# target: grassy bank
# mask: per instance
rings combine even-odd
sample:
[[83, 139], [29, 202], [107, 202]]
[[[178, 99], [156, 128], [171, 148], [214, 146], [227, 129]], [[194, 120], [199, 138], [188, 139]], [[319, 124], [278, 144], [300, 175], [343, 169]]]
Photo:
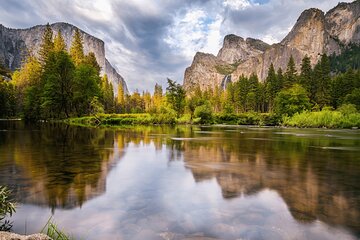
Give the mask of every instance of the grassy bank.
[[190, 115], [186, 114], [177, 119], [175, 115], [161, 114], [154, 115], [150, 114], [101, 114], [96, 116], [88, 116], [76, 118], [72, 118], [65, 120], [66, 123], [74, 125], [85, 126], [119, 126], [148, 125], [155, 125], [194, 124], [216, 124], [239, 125], [275, 126], [281, 126], [307, 128], [360, 128], [360, 113], [356, 112], [333, 111], [327, 109], [315, 112], [307, 112], [298, 113], [291, 117], [285, 117], [281, 118], [273, 114], [265, 114], [252, 112], [240, 114], [216, 114], [206, 118], [207, 119], [195, 118], [191, 119]]
[[101, 114], [94, 116], [88, 116], [76, 118], [72, 118], [65, 120], [68, 124], [87, 126], [117, 126], [140, 125], [156, 125], [165, 124], [169, 125], [178, 124], [218, 124], [241, 125], [268, 125], [273, 126], [278, 124], [279, 118], [274, 115], [268, 114], [263, 114], [252, 112], [239, 114], [217, 114], [204, 117], [191, 118], [190, 114], [185, 114], [178, 118], [172, 114]]
[[283, 125], [285, 126], [305, 128], [324, 128], [322, 127], [331, 128], [360, 128], [360, 113], [356, 112], [333, 111], [325, 109], [325, 110], [314, 112], [306, 112], [298, 113], [291, 117], [287, 117], [283, 118]]
[[92, 126], [100, 125], [103, 126], [111, 126], [132, 125], [142, 125], [165, 124], [176, 124], [176, 119], [173, 115], [163, 114], [154, 115], [148, 114], [100, 114], [95, 116], [88, 116], [76, 118], [71, 118], [66, 120], [67, 123], [75, 125]]

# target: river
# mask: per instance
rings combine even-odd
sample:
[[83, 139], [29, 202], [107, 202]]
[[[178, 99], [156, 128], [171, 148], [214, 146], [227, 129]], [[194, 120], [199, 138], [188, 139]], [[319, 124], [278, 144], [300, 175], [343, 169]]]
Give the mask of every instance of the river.
[[77, 127], [52, 123], [26, 124], [20, 121], [0, 121], [0, 185], [6, 185], [11, 189], [18, 203], [16, 212], [11, 219], [14, 233], [28, 234], [40, 231], [51, 216], [53, 221], [63, 230], [78, 239], [160, 239], [320, 239], [360, 239], [360, 130], [296, 129], [264, 128], [225, 126], [200, 127], [196, 126], [143, 126], [115, 129]]

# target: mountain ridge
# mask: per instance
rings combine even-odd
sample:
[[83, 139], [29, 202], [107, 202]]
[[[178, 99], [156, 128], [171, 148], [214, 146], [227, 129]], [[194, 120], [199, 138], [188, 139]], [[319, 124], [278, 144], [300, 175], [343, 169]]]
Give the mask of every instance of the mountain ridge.
[[[208, 63], [206, 59], [198, 59], [192, 62], [191, 66], [185, 70], [183, 86], [186, 90], [191, 91], [192, 87], [199, 84], [202, 90], [221, 85], [222, 80], [229, 76], [233, 80], [237, 81], [241, 75], [249, 76], [254, 73], [258, 75], [260, 81], [265, 81], [270, 64], [273, 63], [276, 69], [281, 68], [284, 72], [291, 55], [293, 57], [298, 69], [304, 56], [309, 55], [311, 63], [314, 66], [322, 54], [337, 54], [341, 53], [341, 47], [353, 43], [360, 44], [360, 0], [349, 3], [340, 3], [326, 13], [319, 9], [315, 8], [311, 8], [303, 11], [300, 15], [289, 33], [278, 43], [276, 43], [256, 53], [249, 48], [242, 50], [253, 52], [249, 55], [239, 61], [228, 62], [228, 64], [235, 64], [238, 66], [230, 73], [226, 74], [216, 71], [219, 65]], [[226, 39], [229, 35], [224, 37], [224, 43], [216, 58], [227, 59], [232, 59], [232, 55], [228, 56], [224, 56], [223, 52], [234, 52], [235, 50], [225, 44]], [[199, 64], [202, 65], [202, 74], [198, 74], [196, 70]], [[229, 34], [243, 40], [244, 38], [231, 34]], [[232, 49], [231, 51], [224, 49], [225, 48]], [[214, 58], [213, 63], [217, 61]]]
[[[46, 25], [37, 25], [27, 28], [9, 28], [0, 23], [0, 63], [13, 71], [20, 68], [23, 62], [30, 52], [37, 53], [41, 43], [41, 38]], [[88, 33], [74, 25], [64, 22], [58, 22], [50, 24], [55, 35], [59, 29], [61, 31], [68, 49], [70, 49], [72, 38], [75, 32], [75, 29], [78, 29], [83, 39], [84, 50], [85, 54], [90, 52], [94, 52], [96, 58], [101, 68], [101, 75], [107, 74], [109, 79], [112, 83], [114, 88], [114, 92], [117, 93], [118, 85], [122, 84], [125, 93], [128, 93], [127, 85], [124, 79], [110, 63], [106, 58], [104, 41]]]

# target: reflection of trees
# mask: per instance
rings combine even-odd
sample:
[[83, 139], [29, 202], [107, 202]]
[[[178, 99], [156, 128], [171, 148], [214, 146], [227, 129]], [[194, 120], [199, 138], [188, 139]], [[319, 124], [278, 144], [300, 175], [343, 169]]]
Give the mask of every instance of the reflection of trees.
[[25, 127], [22, 122], [11, 123], [13, 130], [8, 132], [0, 145], [0, 153], [6, 152], [4, 164], [0, 166], [0, 175], [4, 177], [1, 181], [11, 186], [20, 201], [24, 202], [51, 206], [52, 208], [59, 207], [69, 208], [80, 205], [85, 201], [95, 196], [102, 194], [105, 190], [105, 186], [106, 176], [113, 160], [114, 132], [104, 130], [73, 127], [61, 124], [41, 124], [37, 126], [29, 125]]
[[301, 137], [292, 135], [274, 135], [273, 131], [265, 130], [263, 131], [249, 131], [245, 133], [229, 133], [225, 132], [218, 134], [216, 138], [205, 141], [198, 140], [182, 142], [183, 157], [187, 167], [191, 170], [196, 181], [216, 178], [218, 183], [221, 187], [224, 198], [232, 198], [243, 194], [250, 195], [266, 188], [270, 188], [278, 191], [286, 202], [290, 211], [297, 220], [306, 222], [318, 219], [330, 224], [344, 225], [358, 231], [358, 220], [360, 216], [360, 197], [358, 191], [358, 187], [360, 167], [358, 152], [354, 151], [340, 151], [317, 148], [320, 147], [349, 147], [360, 146], [360, 140], [356, 138], [339, 140], [322, 136]]

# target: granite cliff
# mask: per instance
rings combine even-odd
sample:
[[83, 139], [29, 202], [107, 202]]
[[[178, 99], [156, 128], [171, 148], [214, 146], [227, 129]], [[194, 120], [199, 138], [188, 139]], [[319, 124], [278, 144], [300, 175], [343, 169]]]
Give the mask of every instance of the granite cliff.
[[309, 56], [314, 66], [322, 54], [337, 54], [341, 53], [341, 47], [351, 43], [360, 44], [360, 1], [358, 0], [351, 3], [340, 3], [325, 14], [322, 10], [312, 8], [304, 11], [300, 16], [290, 32], [281, 42], [270, 46], [258, 40], [250, 39], [244, 40], [243, 38], [233, 35], [229, 35], [225, 37], [223, 46], [216, 57], [212, 55], [210, 62], [209, 57], [203, 58], [200, 56], [208, 56], [207, 54], [197, 53], [191, 66], [186, 69], [184, 77], [184, 85], [185, 89], [189, 90], [195, 85], [199, 84], [202, 89], [211, 88], [216, 86], [223, 87], [224, 79], [231, 79], [235, 82], [242, 74], [246, 76], [256, 73], [261, 81], [265, 80], [270, 64], [273, 63], [276, 69], [281, 68], [285, 70], [291, 54], [293, 56], [296, 64], [299, 68], [302, 59], [305, 55]]
[[[43, 33], [45, 29], [45, 25], [40, 25], [25, 29], [14, 29], [8, 28], [0, 24], [0, 63], [11, 70], [15, 70], [20, 68], [23, 61], [30, 52], [36, 53], [39, 50]], [[84, 50], [85, 54], [92, 52], [94, 53], [101, 68], [101, 74], [108, 74], [108, 79], [113, 83], [115, 94], [117, 91], [118, 84], [122, 84], [126, 92], [128, 92], [126, 83], [123, 78], [115, 69], [106, 58], [105, 51], [105, 46], [103, 41], [79, 29], [83, 39]], [[71, 41], [77, 27], [67, 23], [55, 23], [51, 25], [55, 35], [60, 29], [64, 38], [68, 49], [71, 45]]]

